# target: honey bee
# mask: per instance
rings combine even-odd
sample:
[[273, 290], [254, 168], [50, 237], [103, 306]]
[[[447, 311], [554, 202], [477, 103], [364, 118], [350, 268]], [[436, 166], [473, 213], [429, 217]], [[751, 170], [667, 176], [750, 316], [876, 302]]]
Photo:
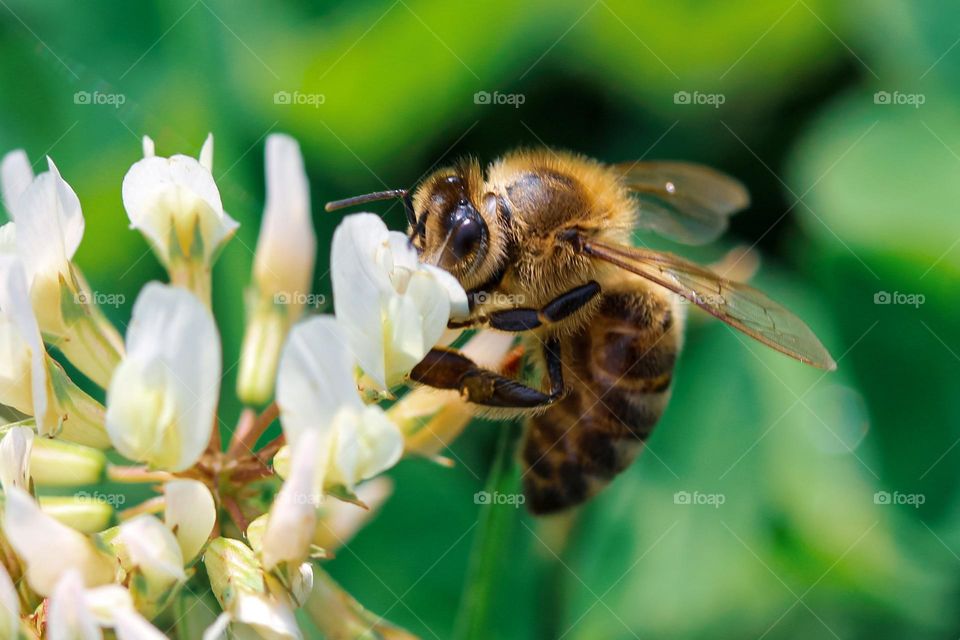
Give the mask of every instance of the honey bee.
[[683, 339], [684, 299], [760, 342], [805, 363], [831, 371], [836, 365], [827, 350], [800, 319], [750, 286], [727, 279], [675, 255], [632, 246], [634, 230], [649, 230], [684, 244], [704, 244], [717, 238], [727, 228], [729, 216], [749, 205], [748, 192], [738, 181], [707, 167], [683, 162], [634, 162], [609, 165], [578, 155], [545, 149], [514, 151], [491, 163], [484, 174], [477, 159], [466, 159], [432, 173], [412, 192], [403, 189], [384, 191], [328, 203], [327, 210], [396, 197], [403, 201], [411, 241], [424, 262], [440, 266], [454, 275], [469, 295], [470, 316], [452, 327], [498, 330], [522, 335], [540, 370], [542, 390], [481, 367], [453, 349], [436, 347], [410, 372], [412, 382], [460, 392], [464, 399], [499, 417], [526, 414], [525, 433], [520, 451], [526, 504], [536, 515], [555, 512], [580, 504], [598, 492], [635, 459], [667, 405], [674, 367]]

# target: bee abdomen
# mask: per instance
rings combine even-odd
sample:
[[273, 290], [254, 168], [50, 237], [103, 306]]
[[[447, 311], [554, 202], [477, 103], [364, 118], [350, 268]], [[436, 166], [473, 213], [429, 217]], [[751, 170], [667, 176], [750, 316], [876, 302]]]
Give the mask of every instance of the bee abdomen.
[[598, 312], [587, 327], [563, 341], [564, 373], [569, 392], [558, 404], [541, 414], [529, 418], [521, 456], [525, 466], [524, 485], [528, 505], [533, 513], [547, 513], [561, 510], [583, 502], [603, 488], [635, 459], [666, 406], [681, 330], [667, 299], [646, 290], [605, 293]]

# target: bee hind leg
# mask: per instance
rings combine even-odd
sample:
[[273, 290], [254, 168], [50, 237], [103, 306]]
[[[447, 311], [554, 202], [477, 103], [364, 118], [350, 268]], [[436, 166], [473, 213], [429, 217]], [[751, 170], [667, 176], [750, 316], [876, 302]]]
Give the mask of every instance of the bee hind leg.
[[481, 367], [459, 352], [450, 349], [434, 348], [427, 355], [410, 373], [410, 380], [436, 388], [458, 390], [466, 401], [483, 406], [506, 408], [534, 408], [550, 406], [562, 398], [565, 392], [561, 367], [559, 341], [552, 339], [545, 343], [544, 352], [550, 389], [546, 392], [534, 388], [490, 370]]

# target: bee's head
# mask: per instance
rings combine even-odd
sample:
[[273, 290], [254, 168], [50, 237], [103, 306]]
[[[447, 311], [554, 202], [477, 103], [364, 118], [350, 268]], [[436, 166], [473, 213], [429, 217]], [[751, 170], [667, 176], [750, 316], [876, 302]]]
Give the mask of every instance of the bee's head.
[[404, 199], [411, 242], [418, 252], [422, 262], [438, 266], [454, 275], [465, 288], [471, 288], [487, 280], [499, 264], [504, 241], [499, 223], [496, 194], [484, 193], [482, 171], [476, 159], [465, 159], [448, 168], [439, 169], [428, 176], [419, 186], [412, 197], [404, 190], [395, 190], [329, 203], [328, 210], [388, 197], [400, 197]]
[[[419, 251], [424, 262], [436, 265], [454, 274], [463, 284], [482, 267], [490, 251], [491, 239], [491, 227], [495, 222], [483, 205], [482, 178], [479, 164], [474, 160], [463, 160], [452, 167], [438, 170], [429, 176], [416, 191], [413, 201], [413, 207], [416, 218], [411, 224], [410, 231], [411, 239]], [[493, 198], [493, 215], [496, 216], [496, 202]]]

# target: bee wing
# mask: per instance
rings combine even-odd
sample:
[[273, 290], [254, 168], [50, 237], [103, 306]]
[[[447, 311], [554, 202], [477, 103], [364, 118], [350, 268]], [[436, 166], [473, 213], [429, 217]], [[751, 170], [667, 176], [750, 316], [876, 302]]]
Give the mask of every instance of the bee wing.
[[826, 370], [835, 370], [836, 364], [826, 349], [805, 323], [789, 311], [750, 286], [726, 279], [702, 267], [671, 254], [588, 240], [581, 237], [579, 244], [581, 252], [619, 267], [643, 277], [676, 293], [731, 326], [766, 345], [801, 361]]
[[737, 180], [706, 166], [688, 163], [663, 161], [665, 162], [639, 162], [615, 164], [611, 168], [620, 175], [626, 188], [632, 192], [639, 205], [639, 227], [653, 231], [665, 237], [687, 244], [696, 245], [710, 243], [727, 229], [729, 216], [749, 206], [749, 195], [745, 187]]

